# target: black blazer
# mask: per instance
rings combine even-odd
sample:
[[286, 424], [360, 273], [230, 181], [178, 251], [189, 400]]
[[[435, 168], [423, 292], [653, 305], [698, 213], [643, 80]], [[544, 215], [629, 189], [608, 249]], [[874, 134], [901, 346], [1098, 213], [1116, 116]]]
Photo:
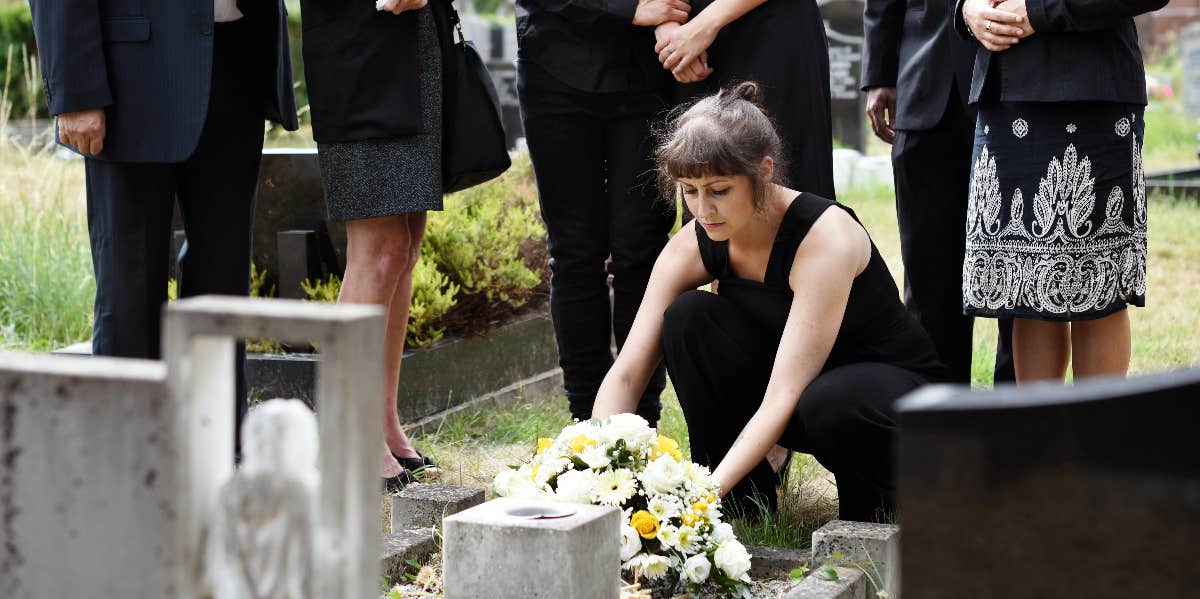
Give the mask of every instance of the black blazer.
[[864, 8], [864, 52], [862, 66], [862, 90], [878, 87], [895, 87], [897, 91], [896, 129], [922, 130], [934, 127], [941, 119], [948, 104], [948, 94], [954, 93], [956, 80], [965, 105], [974, 57], [974, 47], [953, 33], [951, 22], [954, 0], [866, 0]]
[[[970, 97], [971, 102], [979, 102], [986, 83], [989, 89], [989, 99], [1010, 102], [1101, 101], [1147, 104], [1144, 68], [1133, 17], [1165, 6], [1168, 0], [1026, 0], [1027, 13], [1035, 33], [1009, 49], [994, 55], [978, 44]], [[962, 18], [963, 0], [957, 0], [954, 15], [954, 27], [964, 39], [972, 38]]]
[[373, 2], [366, 0], [302, 0], [303, 50], [312, 121], [316, 142], [335, 143], [373, 139], [406, 137], [423, 132], [419, 76], [418, 15], [417, 11], [407, 11], [399, 15], [377, 11]]
[[[655, 91], [668, 89], [673, 80], [658, 62], [654, 51], [655, 39], [652, 27], [634, 26], [632, 22], [638, 4], [637, 0], [516, 0], [516, 25], [519, 59], [537, 65], [560, 81], [580, 91], [601, 93]], [[698, 2], [693, 2], [693, 15], [699, 10]]]
[[[50, 112], [54, 115], [106, 107], [106, 138], [98, 159], [119, 162], [182, 162], [194, 152], [204, 125], [209, 104], [214, 23], [214, 0], [177, 0], [148, 2], [144, 0], [29, 0]], [[264, 97], [267, 116], [290, 130], [298, 129], [284, 0], [259, 0], [263, 8], [247, 16], [267, 41], [263, 55]]]

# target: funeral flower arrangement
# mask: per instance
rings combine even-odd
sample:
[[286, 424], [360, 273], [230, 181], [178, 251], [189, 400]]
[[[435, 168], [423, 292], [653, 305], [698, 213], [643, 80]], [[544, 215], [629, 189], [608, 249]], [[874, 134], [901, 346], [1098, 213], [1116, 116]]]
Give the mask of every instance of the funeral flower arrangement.
[[622, 413], [605, 421], [595, 420], [570, 424], [555, 439], [539, 438], [536, 454], [529, 460], [500, 472], [493, 483], [499, 496], [615, 506], [623, 510], [620, 551], [622, 570], [631, 578], [670, 588], [740, 597], [748, 596], [750, 555], [734, 534], [731, 525], [722, 521], [717, 486], [706, 467], [684, 460], [676, 440], [659, 434], [640, 416]]

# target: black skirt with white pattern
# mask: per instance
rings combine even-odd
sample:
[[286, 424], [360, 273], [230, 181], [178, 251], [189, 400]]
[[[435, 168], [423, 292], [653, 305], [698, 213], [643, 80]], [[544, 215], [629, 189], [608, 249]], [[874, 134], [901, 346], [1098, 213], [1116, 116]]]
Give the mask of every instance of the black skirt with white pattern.
[[981, 106], [975, 134], [963, 270], [964, 313], [968, 315], [1028, 318], [1051, 321], [1089, 320], [1113, 314], [1131, 305], [1145, 306], [1147, 259], [1147, 203], [1142, 163], [1143, 109], [1140, 105], [1105, 102], [1073, 102], [1041, 103], [1000, 102]]

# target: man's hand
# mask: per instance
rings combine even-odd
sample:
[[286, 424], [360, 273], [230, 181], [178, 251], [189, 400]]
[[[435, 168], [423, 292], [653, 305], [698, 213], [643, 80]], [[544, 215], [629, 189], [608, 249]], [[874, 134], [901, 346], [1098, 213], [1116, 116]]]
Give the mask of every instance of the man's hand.
[[415, 10], [423, 8], [427, 5], [427, 0], [377, 0], [376, 5], [377, 10], [389, 12], [398, 15], [406, 11]]
[[70, 113], [65, 113], [58, 115], [59, 138], [63, 144], [74, 147], [83, 154], [93, 156], [97, 155], [102, 151], [106, 130], [105, 112], [103, 108], [98, 108]]
[[687, 0], [639, 0], [633, 20], [633, 25], [656, 27], [668, 22], [685, 23], [692, 8]]
[[866, 106], [866, 113], [870, 120], [873, 131], [879, 139], [889, 144], [893, 142], [895, 134], [894, 126], [896, 105], [896, 87], [876, 87], [869, 90]]
[[[992, 52], [1002, 52], [1032, 33], [1032, 28], [1028, 26], [1027, 18], [1010, 11], [992, 7], [990, 0], [967, 0], [963, 6], [963, 18], [972, 34], [986, 49]], [[1016, 0], [1020, 2], [1020, 10], [1024, 11], [1024, 0]]]

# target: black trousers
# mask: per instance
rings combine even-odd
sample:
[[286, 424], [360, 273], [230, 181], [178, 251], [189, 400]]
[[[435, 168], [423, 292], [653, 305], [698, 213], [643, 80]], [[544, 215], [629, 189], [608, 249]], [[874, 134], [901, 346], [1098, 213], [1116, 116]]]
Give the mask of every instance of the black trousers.
[[[152, 359], [160, 359], [161, 311], [166, 300], [172, 218], [175, 201], [179, 201], [187, 240], [178, 258], [180, 276], [179, 297], [213, 294], [248, 296], [253, 205], [263, 142], [263, 75], [255, 61], [245, 59], [257, 43], [242, 21], [216, 25], [211, 93], [205, 125], [194, 154], [183, 163], [116, 163], [90, 159], [85, 160], [89, 233], [97, 288], [94, 309], [93, 354], [98, 355]], [[239, 344], [236, 365], [238, 423], [245, 409], [244, 345]]]
[[[768, 384], [781, 331], [767, 331], [755, 317], [726, 298], [702, 291], [688, 291], [681, 295], [664, 313], [663, 350], [667, 367], [685, 415], [694, 462], [716, 468], [760, 405]], [[880, 521], [896, 513], [896, 491], [893, 467], [896, 420], [892, 405], [900, 397], [930, 381], [918, 373], [884, 363], [854, 363], [833, 368], [819, 375], [803, 392], [779, 444], [791, 450], [811, 454], [836, 476], [840, 518], [857, 521]], [[776, 478], [766, 459], [729, 492], [725, 503], [735, 510], [747, 510], [751, 498], [774, 508]]]
[[[667, 105], [662, 94], [648, 92], [608, 94], [588, 93], [570, 88], [533, 64], [521, 63], [518, 69], [518, 89], [524, 127], [537, 182], [542, 216], [547, 228], [552, 277], [550, 304], [565, 387], [573, 418], [589, 419], [598, 388], [613, 362], [611, 347], [614, 335], [618, 350], [625, 342], [646, 288], [653, 265], [666, 243], [675, 218], [674, 205], [660, 201], [656, 186], [650, 129], [653, 118]], [[654, 424], [658, 419], [665, 374], [661, 365], [655, 372], [636, 411]]]
[[[965, 250], [965, 230], [975, 123], [974, 111], [969, 111], [962, 103], [960, 93], [949, 94], [948, 105], [940, 122], [929, 130], [897, 130], [892, 149], [896, 195], [896, 207], [905, 277], [905, 305], [930, 335], [943, 362], [949, 367], [953, 381], [967, 383], [971, 380], [974, 318], [963, 315], [962, 273]], [[1011, 343], [1012, 320], [1000, 319], [994, 380], [1014, 381]]]

